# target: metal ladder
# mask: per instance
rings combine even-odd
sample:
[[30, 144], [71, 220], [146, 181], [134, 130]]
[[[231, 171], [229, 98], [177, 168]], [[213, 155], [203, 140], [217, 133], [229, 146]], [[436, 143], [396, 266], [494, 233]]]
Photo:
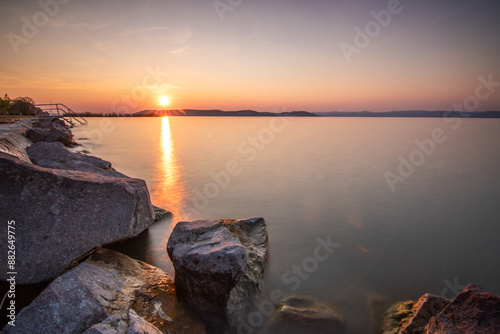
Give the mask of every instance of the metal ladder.
[[[65, 105], [61, 103], [52, 103], [48, 104], [34, 104], [35, 109], [35, 113], [38, 118], [58, 117], [69, 123], [73, 127], [78, 123], [81, 125], [87, 125], [88, 121], [77, 113]], [[42, 113], [46, 113], [49, 115], [42, 115]]]

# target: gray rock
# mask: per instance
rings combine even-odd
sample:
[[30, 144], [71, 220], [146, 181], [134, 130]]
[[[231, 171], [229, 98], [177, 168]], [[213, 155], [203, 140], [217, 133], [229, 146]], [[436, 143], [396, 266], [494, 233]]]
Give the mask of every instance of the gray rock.
[[33, 123], [33, 127], [26, 132], [26, 136], [34, 143], [41, 142], [51, 142], [58, 141], [68, 146], [74, 145], [73, 136], [68, 126], [63, 122], [56, 121], [52, 122], [49, 120], [40, 120]]
[[127, 321], [122, 318], [126, 318], [124, 314], [121, 316], [117, 314], [113, 314], [107, 318], [102, 322], [94, 325], [84, 332], [84, 334], [124, 334], [128, 327]]
[[[143, 180], [111, 177], [82, 172], [41, 168], [22, 161], [12, 156], [0, 152], [0, 210], [3, 220], [16, 220], [16, 257], [17, 283], [26, 284], [49, 281], [59, 276], [72, 262], [96, 247], [135, 236], [151, 225], [154, 217], [148, 190]], [[0, 252], [7, 254], [7, 234], [5, 229], [0, 235]], [[0, 266], [0, 279], [6, 280], [8, 270], [6, 261], [1, 261]]]
[[116, 314], [110, 316], [101, 323], [95, 325], [83, 333], [86, 334], [164, 334], [159, 329], [138, 315], [133, 309], [129, 309], [127, 314], [121, 317]]
[[38, 128], [31, 128], [33, 129], [29, 129], [26, 133], [27, 138], [34, 143], [39, 142], [43, 142], [49, 135], [49, 130]]
[[[103, 333], [110, 334], [161, 333], [160, 329], [170, 333], [205, 333], [203, 325], [198, 318], [187, 311], [177, 300], [172, 280], [160, 269], [132, 259], [122, 254], [104, 249], [99, 249], [88, 259], [70, 271], [54, 280], [31, 304], [20, 311], [16, 318], [16, 327], [8, 325], [3, 329], [6, 334], [26, 333], [49, 334], [76, 333], [96, 334]], [[171, 318], [171, 322], [165, 322], [158, 314], [156, 305]]]
[[423, 333], [428, 334], [470, 333], [472, 334], [495, 333], [500, 333], [500, 296], [486, 292], [476, 285], [469, 284], [452, 302], [437, 315], [430, 320]]
[[111, 167], [111, 163], [100, 158], [79, 153], [74, 153], [65, 148], [63, 144], [59, 142], [41, 142], [30, 145], [27, 149], [27, 152], [33, 164], [41, 167], [50, 168], [61, 170], [72, 170], [93, 173], [111, 177], [121, 177], [126, 178], [127, 176], [118, 172]]
[[41, 334], [72, 333], [81, 333], [96, 323], [103, 321], [107, 317], [112, 301], [117, 301], [122, 284], [114, 273], [97, 266], [86, 263], [82, 263], [71, 271], [53, 281], [31, 304], [20, 311], [16, 317], [15, 327], [8, 325], [2, 331], [7, 334], [14, 333], [37, 333]]
[[129, 326], [125, 334], [164, 334], [160, 330], [144, 319], [136, 314], [134, 310], [129, 310], [128, 317], [129, 315]]
[[238, 318], [248, 312], [251, 303], [258, 295], [268, 256], [267, 238], [267, 229], [264, 219], [259, 218], [240, 220], [202, 220], [191, 222], [179, 222], [175, 227], [168, 241], [167, 249], [175, 269], [175, 280], [179, 295], [207, 318], [214, 316], [227, 320], [232, 327], [236, 327]]
[[330, 305], [307, 296], [292, 296], [283, 299], [277, 306], [274, 314], [264, 329], [263, 334], [307, 334], [311, 333], [320, 334], [331, 334], [344, 333], [346, 328], [346, 324], [344, 319], [341, 314], [334, 310]]
[[443, 310], [451, 301], [436, 295], [428, 293], [424, 295], [416, 302], [411, 301], [395, 304], [386, 313], [386, 314], [383, 326], [383, 334], [422, 334], [429, 320]]
[[10, 133], [5, 135], [0, 138], [0, 151], [13, 156], [17, 158], [26, 162], [31, 162], [26, 152], [26, 148], [32, 144], [22, 133]]

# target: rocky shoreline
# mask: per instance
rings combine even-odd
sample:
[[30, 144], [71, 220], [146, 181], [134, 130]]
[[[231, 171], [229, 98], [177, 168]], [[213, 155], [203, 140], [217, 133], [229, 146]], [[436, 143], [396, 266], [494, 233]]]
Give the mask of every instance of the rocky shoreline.
[[[170, 215], [168, 211], [152, 205], [145, 181], [129, 177], [115, 170], [110, 162], [82, 153], [75, 153], [67, 148], [75, 145], [70, 129], [62, 120], [26, 120], [0, 125], [0, 197], [2, 220], [15, 224], [15, 269], [2, 260], [0, 267], [0, 281], [13, 283], [11, 272], [15, 271], [15, 284], [49, 283], [47, 287], [25, 308], [16, 310], [16, 317], [4, 327], [2, 333], [122, 333], [345, 333], [348, 326], [341, 315], [326, 303], [307, 296], [287, 296], [273, 302], [270, 319], [265, 326], [254, 326], [246, 320], [260, 311], [253, 308], [254, 302], [258, 297], [269, 255], [267, 228], [264, 218], [205, 220], [178, 223], [171, 234], [166, 251], [175, 266], [175, 282], [162, 270], [117, 252], [106, 249], [106, 245], [136, 236], [160, 219]], [[396, 304], [387, 311], [380, 333], [500, 333], [500, 298], [471, 284], [452, 301], [427, 293], [417, 301]], [[1, 229], [0, 254], [7, 254], [13, 243], [6, 230]]]

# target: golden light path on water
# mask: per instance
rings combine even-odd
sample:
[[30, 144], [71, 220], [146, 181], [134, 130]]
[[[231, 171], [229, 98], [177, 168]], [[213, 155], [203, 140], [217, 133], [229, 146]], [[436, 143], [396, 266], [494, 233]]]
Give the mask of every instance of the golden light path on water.
[[[175, 153], [175, 145], [172, 137], [170, 121], [168, 117], [164, 117], [160, 120], [160, 133], [159, 140], [161, 141], [157, 153], [155, 169], [155, 175], [153, 178], [153, 184], [150, 192], [152, 204], [172, 212], [174, 218], [165, 220], [153, 224], [148, 230], [148, 244], [147, 259], [151, 264], [159, 266], [168, 272], [173, 275], [173, 270], [167, 256], [166, 249], [168, 238], [174, 227], [176, 222], [183, 220], [183, 204], [185, 196], [184, 186], [180, 176], [180, 168]], [[164, 267], [167, 263], [167, 268]]]
[[161, 132], [160, 155], [157, 161], [155, 181], [155, 185], [151, 194], [153, 203], [173, 213], [176, 221], [182, 218], [183, 204], [185, 195], [184, 186], [180, 179], [180, 174], [179, 165], [175, 153], [174, 143], [172, 137], [170, 121], [168, 117], [161, 118]]

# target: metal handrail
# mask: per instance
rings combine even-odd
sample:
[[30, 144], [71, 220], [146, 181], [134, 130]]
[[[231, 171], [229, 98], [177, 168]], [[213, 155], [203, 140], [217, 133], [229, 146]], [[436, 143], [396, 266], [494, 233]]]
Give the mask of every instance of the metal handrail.
[[[73, 126], [78, 122], [79, 124], [83, 125], [87, 125], [88, 121], [77, 113], [65, 105], [61, 103], [52, 103], [48, 104], [37, 104], [33, 106], [40, 109], [44, 112], [48, 112], [51, 116], [56, 116], [64, 120]], [[55, 110], [56, 114], [57, 115], [53, 115]], [[36, 116], [40, 117], [39, 115]]]

